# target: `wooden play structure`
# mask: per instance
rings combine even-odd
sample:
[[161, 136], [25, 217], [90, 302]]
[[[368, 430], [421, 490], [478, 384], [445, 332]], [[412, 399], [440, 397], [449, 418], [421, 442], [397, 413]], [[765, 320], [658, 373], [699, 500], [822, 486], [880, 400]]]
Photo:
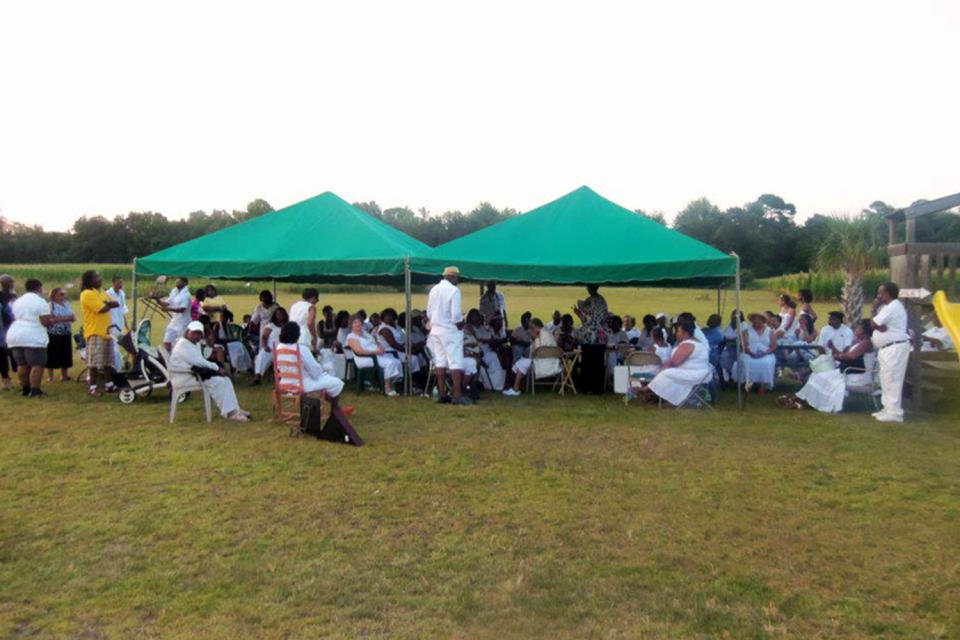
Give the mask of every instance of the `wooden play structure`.
[[[905, 384], [905, 397], [913, 410], [922, 410], [925, 400], [930, 400], [945, 393], [956, 393], [960, 384], [960, 367], [955, 353], [920, 350], [920, 337], [927, 325], [932, 322], [938, 310], [943, 313], [956, 310], [957, 305], [948, 303], [947, 299], [957, 300], [958, 294], [957, 270], [960, 265], [960, 243], [916, 242], [916, 220], [920, 217], [960, 206], [960, 193], [901, 209], [888, 216], [889, 234], [888, 252], [890, 264], [891, 280], [899, 285], [903, 293], [921, 293], [926, 290], [925, 295], [901, 295], [909, 315], [909, 326], [915, 337]], [[904, 229], [903, 243], [899, 241], [898, 229], [902, 222]], [[932, 291], [941, 290], [935, 309]], [[957, 322], [952, 315], [949, 320], [941, 318], [942, 325], [948, 328], [948, 321]]]

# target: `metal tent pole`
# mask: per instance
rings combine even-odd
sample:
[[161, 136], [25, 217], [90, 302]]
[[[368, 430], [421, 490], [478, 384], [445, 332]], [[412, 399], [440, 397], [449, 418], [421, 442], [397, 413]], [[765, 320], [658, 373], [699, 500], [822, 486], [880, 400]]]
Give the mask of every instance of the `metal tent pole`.
[[137, 324], [137, 275], [136, 266], [137, 260], [135, 256], [132, 265], [132, 274], [131, 283], [133, 298], [133, 329], [135, 333], [138, 329]]
[[405, 377], [405, 395], [411, 395], [412, 379], [411, 366], [411, 329], [412, 325], [411, 310], [411, 275], [409, 265], [409, 257], [404, 257], [404, 264], [405, 304], [405, 349], [406, 358]]
[[277, 280], [273, 279], [273, 295], [274, 303], [279, 304], [277, 301], [277, 288], [276, 281]]
[[[736, 343], [737, 349], [737, 364], [738, 374], [741, 373], [742, 365], [741, 360], [742, 346], [741, 342], [742, 338], [741, 322], [740, 318], [742, 313], [741, 304], [741, 279], [740, 256], [734, 252], [730, 253], [736, 260], [736, 274], [735, 278], [736, 296], [736, 316], [735, 321], [737, 325], [736, 333], [737, 333]], [[738, 399], [738, 408], [743, 409], [745, 400], [743, 393], [741, 384], [736, 379]]]
[[721, 298], [721, 294], [722, 286], [719, 286], [717, 292], [717, 314], [721, 316], [721, 324], [722, 322], [722, 317]]

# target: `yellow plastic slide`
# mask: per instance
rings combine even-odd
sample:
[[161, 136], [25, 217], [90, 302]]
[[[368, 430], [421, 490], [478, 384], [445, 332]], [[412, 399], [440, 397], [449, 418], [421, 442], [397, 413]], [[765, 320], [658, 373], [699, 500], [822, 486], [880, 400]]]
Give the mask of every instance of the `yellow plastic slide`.
[[960, 303], [952, 303], [948, 302], [945, 292], [941, 290], [936, 292], [933, 297], [933, 304], [939, 320], [941, 324], [948, 332], [957, 350], [958, 358], [960, 360]]

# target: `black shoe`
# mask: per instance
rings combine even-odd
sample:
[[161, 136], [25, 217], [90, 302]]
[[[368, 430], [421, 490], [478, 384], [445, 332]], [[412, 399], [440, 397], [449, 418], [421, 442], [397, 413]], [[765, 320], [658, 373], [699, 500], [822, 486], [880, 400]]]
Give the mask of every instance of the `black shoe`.
[[452, 404], [452, 398], [449, 396], [442, 396], [436, 401], [440, 404]]
[[29, 393], [29, 397], [40, 397], [46, 394], [42, 391], [42, 389], [37, 388], [39, 389], [31, 389]]
[[463, 396], [457, 400], [452, 401], [451, 404], [455, 405], [464, 406], [471, 406], [472, 402], [469, 397]]
[[31, 387], [28, 385], [26, 385], [22, 387], [21, 396], [25, 397], [29, 396], [31, 393]]

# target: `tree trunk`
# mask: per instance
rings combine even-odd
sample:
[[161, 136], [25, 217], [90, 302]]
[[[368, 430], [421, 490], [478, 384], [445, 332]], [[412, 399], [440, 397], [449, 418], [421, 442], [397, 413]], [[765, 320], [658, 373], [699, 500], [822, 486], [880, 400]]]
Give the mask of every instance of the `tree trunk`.
[[862, 283], [862, 279], [859, 275], [846, 271], [844, 273], [844, 282], [841, 294], [842, 307], [845, 317], [845, 322], [851, 327], [857, 324], [861, 320], [864, 297]]

